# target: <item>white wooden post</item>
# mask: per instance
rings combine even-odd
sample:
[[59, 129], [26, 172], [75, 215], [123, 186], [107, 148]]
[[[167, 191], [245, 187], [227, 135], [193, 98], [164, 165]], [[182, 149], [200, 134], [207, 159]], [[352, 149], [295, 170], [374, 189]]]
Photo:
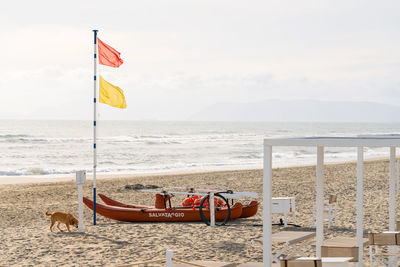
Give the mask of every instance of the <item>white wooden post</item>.
[[324, 190], [324, 176], [323, 172], [324, 156], [324, 147], [318, 145], [317, 150], [317, 161], [316, 174], [317, 178], [316, 185], [316, 238], [316, 256], [321, 259], [321, 247], [323, 244], [324, 235], [323, 237], [323, 218], [324, 200], [323, 196]]
[[[396, 148], [394, 147], [390, 147], [390, 164], [389, 171], [390, 169], [389, 192], [389, 231], [395, 231], [396, 225], [396, 214], [395, 210], [396, 202], [395, 195], [396, 185], [395, 170], [395, 166]], [[389, 259], [390, 264], [388, 265], [391, 266], [396, 266], [397, 260], [398, 257], [392, 255]], [[392, 254], [396, 254], [398, 250], [396, 246], [390, 246], [389, 249], [389, 253]]]
[[86, 171], [77, 171], [76, 174], [76, 182], [78, 190], [78, 221], [79, 219], [78, 227], [78, 231], [82, 233], [84, 232], [84, 225], [83, 206], [83, 186], [86, 182]]
[[215, 226], [215, 217], [214, 200], [214, 193], [212, 192], [211, 191], [209, 199], [210, 211], [210, 226]]
[[82, 233], [83, 231], [84, 233], [83, 215], [83, 204], [82, 206], [83, 198], [83, 190], [82, 185], [78, 185], [78, 213], [79, 211], [78, 219], [79, 217], [78, 231]]
[[356, 242], [359, 250], [358, 251], [358, 255], [359, 261], [357, 265], [359, 267], [363, 266], [363, 161], [364, 157], [363, 152], [363, 147], [358, 147], [357, 150], [357, 193], [356, 191], [357, 197], [357, 214], [356, 229]]
[[399, 193], [400, 189], [400, 172], [399, 174], [400, 170], [400, 160], [397, 160], [397, 193]]
[[166, 267], [173, 267], [173, 261], [172, 263], [173, 255], [173, 250], [166, 250]]
[[389, 192], [389, 231], [395, 231], [395, 225], [396, 221], [395, 214], [395, 182], [396, 184], [395, 177], [395, 158], [396, 152], [395, 147], [390, 147], [390, 171]]
[[292, 198], [290, 202], [293, 215], [293, 223], [296, 224], [296, 212], [295, 201], [295, 197]]
[[272, 232], [271, 217], [272, 203], [271, 205], [272, 197], [271, 191], [272, 168], [272, 146], [264, 146], [264, 157], [263, 180], [263, 267], [271, 267], [272, 263]]

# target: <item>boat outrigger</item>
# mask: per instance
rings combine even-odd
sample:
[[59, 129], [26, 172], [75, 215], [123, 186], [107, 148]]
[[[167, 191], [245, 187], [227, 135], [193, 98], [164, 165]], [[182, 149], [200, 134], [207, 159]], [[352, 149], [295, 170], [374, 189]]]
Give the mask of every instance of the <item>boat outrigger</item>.
[[[230, 205], [227, 197], [232, 198], [237, 198], [244, 194], [234, 193], [232, 191], [218, 192], [213, 193], [214, 205], [210, 205], [209, 201], [210, 194], [187, 192], [172, 192], [180, 194], [189, 194], [181, 207], [173, 207], [171, 204], [171, 199], [174, 195], [170, 192], [162, 191], [156, 193], [154, 206], [150, 206], [126, 204], [112, 199], [100, 193], [99, 196], [106, 205], [96, 203], [96, 212], [101, 215], [108, 218], [120, 221], [129, 222], [188, 222], [203, 221], [210, 226], [212, 214], [210, 212], [210, 207], [214, 206], [214, 217], [217, 225], [223, 225], [230, 220], [240, 218], [245, 218], [253, 216], [258, 212], [258, 201], [252, 201], [247, 205], [243, 205], [239, 202]], [[83, 201], [86, 206], [93, 210], [93, 202], [84, 196]], [[155, 192], [150, 190], [142, 190], [148, 192]]]

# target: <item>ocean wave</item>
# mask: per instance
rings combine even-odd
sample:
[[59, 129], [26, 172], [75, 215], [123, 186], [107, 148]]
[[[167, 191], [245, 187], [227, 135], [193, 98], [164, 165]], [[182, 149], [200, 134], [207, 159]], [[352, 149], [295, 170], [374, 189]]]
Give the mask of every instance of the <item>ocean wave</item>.
[[29, 137], [29, 135], [23, 134], [8, 134], [4, 135], [0, 135], [0, 139], [1, 138], [7, 139], [14, 138]]
[[[146, 123], [135, 122], [134, 125], [122, 122], [112, 122], [113, 126], [118, 125], [118, 132], [100, 128], [97, 138], [98, 166], [96, 170], [100, 173], [145, 173], [169, 171], [190, 171], [258, 167], [262, 168], [263, 148], [263, 138], [280, 138], [298, 136], [309, 136], [314, 134], [331, 135], [341, 134], [351, 136], [356, 132], [369, 133], [397, 132], [397, 125], [374, 124], [366, 125], [361, 128], [346, 124], [311, 124], [306, 127], [288, 123], [280, 127], [275, 124], [206, 123], [184, 123], [174, 124], [162, 122]], [[15, 128], [10, 128], [9, 124], [0, 126], [0, 141], [1, 159], [0, 174], [9, 176], [70, 174], [85, 168], [89, 173], [92, 169], [93, 139], [87, 123], [75, 122], [17, 122]], [[316, 149], [304, 147], [273, 147], [274, 166], [294, 166], [304, 164], [316, 164]], [[330, 161], [356, 160], [356, 149], [338, 148], [328, 147], [325, 152], [325, 158]], [[365, 157], [389, 156], [389, 149], [365, 148]]]
[[100, 164], [105, 164], [112, 165], [116, 164], [116, 162], [110, 161], [101, 161], [97, 163]]
[[58, 169], [60, 170], [50, 169], [46, 170], [42, 168], [30, 168], [26, 169], [11, 170], [5, 171], [0, 171], [0, 176], [37, 176], [52, 175], [69, 174], [74, 173], [79, 170], [75, 168], [67, 170], [68, 169]]
[[31, 175], [42, 175], [53, 174], [40, 168], [31, 168], [29, 169], [16, 170], [6, 171], [0, 171], [0, 176], [14, 176]]
[[169, 138], [169, 136], [163, 135], [142, 135], [137, 138], [139, 138], [144, 139], [142, 138], [147, 139], [162, 139]]
[[325, 153], [328, 154], [339, 154], [343, 152], [339, 151], [336, 151], [326, 150]]
[[166, 145], [177, 144], [181, 144], [181, 142], [175, 141], [145, 141], [145, 144], [148, 145]]
[[18, 171], [0, 171], [0, 176], [19, 176], [24, 175], [24, 174]]
[[136, 136], [119, 136], [103, 137], [99, 136], [101, 137], [98, 137], [98, 141], [102, 141], [113, 142], [117, 143], [120, 142], [137, 142], [138, 139], [140, 139]]
[[32, 169], [28, 169], [27, 172], [28, 174], [35, 175], [43, 175], [50, 174], [50, 172], [46, 171], [41, 168], [30, 168]]
[[240, 155], [233, 158], [240, 159], [259, 159], [263, 158], [263, 155], [257, 154], [250, 154], [246, 155]]
[[295, 153], [295, 155], [306, 155], [315, 154], [315, 152], [311, 150], [307, 150], [301, 149], [300, 150], [296, 150]]
[[[161, 144], [178, 144], [182, 143], [176, 139], [178, 138], [174, 138], [167, 136], [114, 136], [110, 137], [98, 137], [98, 142], [104, 141], [110, 143], [122, 143], [127, 142], [140, 143], [142, 142], [150, 144], [158, 143]], [[190, 138], [186, 140], [192, 140]], [[181, 140], [185, 140], [186, 139], [179, 139]]]
[[32, 137], [27, 135], [25, 136], [15, 136], [3, 139], [0, 139], [0, 143], [25, 143], [23, 144], [30, 143], [78, 143], [89, 142], [93, 140], [90, 138], [54, 138], [48, 137], [50, 138], [42, 137]]
[[45, 143], [50, 142], [50, 139], [42, 138], [41, 138], [19, 138], [18, 141], [27, 142], [33, 142], [31, 143], [40, 142], [40, 143], [47, 142]]

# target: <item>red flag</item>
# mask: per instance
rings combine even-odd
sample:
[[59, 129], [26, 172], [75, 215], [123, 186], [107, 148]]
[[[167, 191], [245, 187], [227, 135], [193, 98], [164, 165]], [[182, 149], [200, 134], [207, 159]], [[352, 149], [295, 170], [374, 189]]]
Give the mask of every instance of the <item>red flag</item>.
[[120, 57], [120, 53], [116, 50], [110, 46], [101, 41], [98, 37], [97, 37], [98, 43], [99, 65], [100, 64], [105, 65], [113, 67], [119, 67], [123, 62], [123, 61]]

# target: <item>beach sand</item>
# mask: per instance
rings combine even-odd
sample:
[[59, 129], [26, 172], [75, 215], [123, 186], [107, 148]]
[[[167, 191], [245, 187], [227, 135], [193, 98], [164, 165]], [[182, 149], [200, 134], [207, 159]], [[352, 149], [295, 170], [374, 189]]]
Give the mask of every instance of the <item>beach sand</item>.
[[[74, 228], [72, 233], [60, 232], [55, 228], [53, 233], [49, 231], [50, 219], [43, 214], [47, 210], [51, 212], [58, 210], [72, 212], [77, 218], [77, 188], [73, 181], [65, 182], [5, 185], [0, 185], [0, 223], [1, 227], [0, 246], [0, 266], [119, 266], [141, 261], [163, 258], [167, 249], [173, 250], [175, 258], [185, 260], [210, 260], [232, 262], [262, 262], [262, 247], [249, 241], [262, 236], [262, 204], [255, 217], [232, 221], [225, 227], [208, 227], [203, 223], [120, 223], [98, 215], [97, 226], [92, 226], [92, 211], [85, 207], [85, 233], [81, 234]], [[154, 204], [154, 194], [125, 189], [125, 186], [135, 184], [166, 186], [191, 186], [204, 188], [227, 189], [238, 191], [253, 191], [260, 194], [259, 199], [262, 203], [262, 170], [229, 171], [128, 177], [123, 178], [103, 179], [97, 181], [97, 191], [122, 202], [149, 205]], [[355, 236], [356, 212], [356, 163], [329, 164], [325, 166], [325, 194], [338, 193], [338, 203], [337, 226], [325, 231], [325, 238], [336, 236]], [[297, 224], [310, 231], [312, 221], [311, 203], [315, 200], [315, 166], [281, 168], [273, 170], [273, 196], [296, 196]], [[364, 162], [364, 198], [365, 230], [382, 231], [388, 229], [388, 194], [389, 164], [387, 160]], [[92, 183], [90, 179], [84, 187], [84, 195], [92, 197]], [[173, 202], [179, 206], [184, 196], [176, 196]], [[273, 226], [273, 232], [284, 230], [279, 226]], [[364, 261], [368, 261], [368, 254], [366, 248]], [[313, 255], [312, 249], [308, 254]], [[154, 264], [149, 266], [163, 266]]]

